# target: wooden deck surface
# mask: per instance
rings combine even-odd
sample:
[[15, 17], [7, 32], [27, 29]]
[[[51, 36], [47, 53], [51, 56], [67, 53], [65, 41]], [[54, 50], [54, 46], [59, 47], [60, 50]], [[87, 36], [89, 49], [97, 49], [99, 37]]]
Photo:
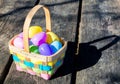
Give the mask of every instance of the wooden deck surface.
[[81, 20], [79, 32], [79, 52], [77, 60], [78, 59], [79, 59], [77, 63], [78, 65], [76, 66], [77, 68], [76, 84], [119, 84], [120, 82], [120, 42], [120, 38], [118, 37], [120, 34], [120, 24], [119, 26], [120, 20], [119, 16], [120, 12], [120, 1], [118, 0], [83, 0], [82, 5]]
[[[39, 4], [43, 4], [47, 6], [50, 9], [52, 22], [52, 30], [61, 37], [64, 37], [68, 42], [68, 46], [64, 63], [56, 73], [51, 79], [47, 81], [39, 77], [30, 75], [24, 72], [19, 72], [16, 70], [14, 62], [12, 62], [12, 59], [9, 53], [8, 46], [8, 41], [15, 35], [23, 31], [22, 30], [22, 29], [25, 17], [32, 7], [34, 6], [35, 2], [34, 0], [2, 0], [0, 3], [0, 58], [0, 84], [4, 83], [5, 84], [119, 84], [120, 82], [120, 50], [119, 52], [120, 46], [119, 38], [120, 32], [119, 26], [120, 18], [120, 1], [118, 0], [40, 0]], [[39, 10], [33, 19], [31, 25], [39, 25], [43, 26], [43, 30], [45, 30], [45, 19], [43, 14], [41, 10]]]
[[29, 0], [23, 1], [13, 0], [12, 2], [9, 0], [5, 0], [1, 3], [0, 8], [0, 54], [1, 52], [0, 57], [0, 82], [2, 83], [4, 81], [9, 69], [12, 62], [9, 52], [8, 47], [8, 41], [16, 34], [22, 31], [22, 28], [21, 28], [23, 24], [24, 17], [26, 16], [27, 12], [24, 8], [29, 9], [34, 6], [32, 4], [33, 2], [32, 1], [30, 2]]
[[[68, 48], [65, 60], [68, 61], [55, 73], [57, 74], [53, 76], [52, 80], [48, 81], [43, 80], [43, 79], [36, 76], [32, 76], [23, 72], [23, 73], [16, 71], [14, 63], [11, 64], [10, 70], [5, 79], [4, 84], [39, 84], [50, 83], [61, 84], [62, 81], [64, 81], [64, 83], [69, 84], [71, 83], [72, 76], [72, 72], [73, 62], [74, 64], [72, 57], [73, 59], [75, 49], [74, 47], [75, 43], [74, 45], [76, 35], [76, 31], [77, 17], [78, 11], [79, 1], [67, 1], [63, 0], [59, 1], [49, 0], [50, 1], [45, 0], [44, 1], [40, 1], [40, 4], [44, 4], [48, 6], [50, 10], [51, 14], [52, 24], [52, 30], [61, 37], [62, 37], [66, 38], [64, 39], [70, 42], [69, 44], [68, 42]], [[28, 1], [20, 1], [16, 0], [17, 1], [13, 1], [14, 7], [10, 9], [5, 13], [1, 14], [1, 19], [5, 19], [5, 18], [9, 16], [9, 19], [2, 23], [9, 23], [6, 25], [4, 25], [4, 30], [2, 26], [1, 28], [1, 32], [4, 32], [3, 34], [1, 33], [4, 37], [5, 40], [6, 38], [6, 42], [5, 45], [3, 41], [0, 41], [7, 47], [5, 47], [7, 54], [3, 55], [1, 56], [3, 56], [7, 55], [9, 59], [10, 56], [9, 52], [8, 51], [8, 44], [7, 42], [16, 34], [21, 32], [22, 30], [23, 24], [25, 17], [30, 9], [31, 9], [34, 4], [33, 2], [28, 0]], [[31, 25], [39, 25], [43, 26], [44, 31], [45, 29], [45, 19], [42, 13], [41, 9], [36, 15], [33, 20]], [[9, 32], [8, 33], [7, 37], [5, 38], [6, 35], [5, 32]], [[8, 59], [4, 61], [6, 62], [7, 65]], [[24, 3], [26, 4], [21, 4], [22, 2]], [[11, 26], [7, 25], [10, 24]], [[2, 45], [1, 45], [2, 47], [4, 46]], [[6, 26], [6, 31], [5, 29]], [[2, 65], [3, 61], [1, 64]], [[4, 20], [0, 20], [2, 21]], [[2, 50], [1, 52], [3, 52]], [[6, 14], [7, 13], [9, 14]]]

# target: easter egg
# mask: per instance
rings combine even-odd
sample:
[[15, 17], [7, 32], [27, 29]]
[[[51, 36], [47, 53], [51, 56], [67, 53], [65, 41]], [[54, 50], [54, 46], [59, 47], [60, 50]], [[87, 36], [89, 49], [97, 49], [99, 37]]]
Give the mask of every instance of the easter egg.
[[31, 26], [29, 29], [29, 38], [32, 38], [34, 35], [39, 33], [42, 32], [42, 28], [39, 26]]
[[20, 37], [16, 37], [13, 42], [13, 45], [19, 48], [23, 49], [24, 47], [23, 43], [23, 39]]
[[60, 49], [62, 48], [62, 43], [58, 41], [55, 41], [51, 43], [50, 46], [51, 49], [53, 53], [55, 53]]
[[55, 34], [56, 33], [50, 32], [45, 33], [47, 34], [47, 38], [46, 41], [48, 44], [52, 43], [52, 42], [57, 40], [58, 41], [59, 41], [59, 37]]
[[34, 45], [38, 46], [46, 41], [46, 33], [44, 32], [43, 32], [36, 34], [32, 39], [31, 37], [31, 41]]
[[33, 44], [31, 40], [29, 40], [29, 46], [33, 45]]
[[31, 45], [29, 48], [30, 52], [36, 53], [39, 54], [39, 51], [38, 46]]
[[47, 56], [52, 55], [52, 52], [49, 45], [50, 44], [44, 43], [39, 46], [39, 51], [41, 55], [43, 55]]
[[23, 32], [18, 35], [18, 36], [22, 38], [23, 38]]

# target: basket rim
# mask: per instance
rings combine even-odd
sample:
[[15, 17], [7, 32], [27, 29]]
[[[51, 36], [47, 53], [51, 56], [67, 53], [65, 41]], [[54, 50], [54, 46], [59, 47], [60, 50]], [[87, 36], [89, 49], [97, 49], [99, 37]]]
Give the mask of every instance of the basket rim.
[[[61, 38], [61, 40], [63, 44], [62, 48], [60, 50], [53, 54], [48, 56], [37, 54], [35, 53], [26, 52], [24, 49], [21, 49], [14, 46], [12, 43], [14, 39], [18, 36], [19, 34], [14, 36], [8, 43], [9, 46], [9, 50], [11, 50], [12, 51], [13, 50], [13, 52], [17, 53], [18, 54], [24, 53], [24, 54], [22, 54], [24, 57], [32, 58], [32, 59], [40, 59], [41, 58], [42, 61], [47, 62], [47, 61], [51, 61], [56, 59], [59, 58], [59, 55], [61, 55], [63, 52], [65, 52], [67, 48], [67, 41], [65, 41]], [[26, 56], [26, 54], [28, 55]], [[24, 54], [25, 54], [25, 55]], [[29, 55], [29, 56], [28, 56]]]

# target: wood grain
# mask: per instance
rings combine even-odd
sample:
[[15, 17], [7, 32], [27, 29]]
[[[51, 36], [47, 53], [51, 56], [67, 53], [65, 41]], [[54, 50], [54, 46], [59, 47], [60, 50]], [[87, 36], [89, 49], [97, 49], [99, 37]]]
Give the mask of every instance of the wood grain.
[[[82, 9], [81, 21], [80, 25], [79, 36], [79, 51], [77, 64], [78, 63], [76, 67], [77, 67], [77, 73], [76, 84], [119, 84], [120, 82], [120, 59], [120, 50], [119, 52], [120, 44], [119, 40], [120, 38], [118, 37], [120, 34], [120, 24], [119, 26], [120, 21], [119, 17], [120, 11], [120, 1], [118, 0], [83, 0]], [[89, 45], [90, 42], [94, 44]], [[103, 39], [100, 39], [101, 38]], [[110, 39], [107, 39], [108, 38]], [[98, 39], [100, 40], [97, 40]], [[92, 42], [93, 41], [95, 42]], [[108, 44], [110, 45], [107, 45]], [[105, 46], [106, 45], [108, 46]]]
[[[28, 1], [26, 0], [26, 2], [22, 2], [22, 3], [21, 5], [20, 1], [16, 0], [13, 0], [11, 3], [11, 0], [4, 0], [1, 6], [0, 7], [0, 67], [1, 65], [0, 70], [0, 83], [2, 83], [5, 77], [8, 72], [11, 62], [12, 62], [8, 48], [8, 41], [16, 34], [22, 30], [22, 28], [21, 28], [23, 24], [22, 20], [20, 23], [19, 21], [26, 16], [26, 12], [25, 14], [24, 11], [20, 11], [24, 9], [24, 7], [22, 7], [26, 5], [26, 10], [28, 7], [28, 9], [33, 5], [28, 5], [28, 2], [29, 0]], [[23, 14], [23, 15], [20, 14], [24, 13]], [[18, 4], [19, 2], [19, 6]], [[18, 18], [19, 17], [21, 18]]]
[[[41, 4], [47, 5], [51, 12], [52, 26], [52, 31], [56, 33], [59, 37], [63, 37], [65, 40], [69, 41], [68, 44], [68, 48], [66, 54], [65, 61], [64, 63], [56, 73], [51, 79], [52, 80], [46, 81], [41, 78], [36, 76], [32, 76], [24, 72], [20, 72], [16, 71], [14, 62], [12, 65], [5, 81], [4, 84], [38, 84], [62, 84], [60, 83], [66, 84], [70, 84], [72, 79], [71, 75], [73, 71], [73, 59], [75, 54], [74, 51], [76, 50], [75, 47], [75, 40], [76, 30], [77, 18], [79, 2], [78, 0], [74, 1], [59, 0], [53, 1], [55, 0], [44, 0], [40, 1], [40, 5]], [[15, 20], [14, 24], [14, 28], [15, 28], [13, 33], [17, 33], [22, 31], [23, 30], [19, 28], [22, 27], [26, 13], [28, 13], [28, 10], [24, 9], [27, 11], [22, 10], [22, 11], [15, 14], [14, 17], [16, 16], [17, 20]], [[42, 10], [41, 10], [37, 12], [32, 21], [31, 25], [38, 25], [42, 26], [43, 30], [45, 30], [45, 20], [44, 15]], [[18, 19], [17, 17], [18, 15]]]

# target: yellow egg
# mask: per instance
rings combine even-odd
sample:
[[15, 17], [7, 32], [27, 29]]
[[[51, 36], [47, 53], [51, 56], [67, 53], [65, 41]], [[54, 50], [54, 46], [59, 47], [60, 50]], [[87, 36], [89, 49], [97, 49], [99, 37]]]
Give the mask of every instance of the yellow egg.
[[42, 32], [42, 27], [38, 26], [31, 26], [29, 29], [29, 38], [32, 38], [34, 35], [39, 33]]
[[55, 33], [51, 32], [47, 32], [46, 35], [47, 33], [47, 37], [46, 41], [49, 45], [50, 44], [54, 41], [59, 41], [59, 38]]

